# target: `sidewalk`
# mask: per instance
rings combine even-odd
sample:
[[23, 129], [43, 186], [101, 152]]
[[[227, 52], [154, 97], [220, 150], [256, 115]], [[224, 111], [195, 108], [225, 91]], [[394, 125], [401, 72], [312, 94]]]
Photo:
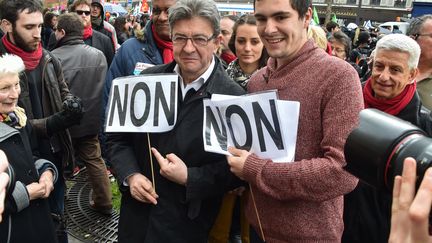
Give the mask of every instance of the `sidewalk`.
[[77, 239], [71, 235], [69, 233], [68, 238], [68, 243], [84, 243], [84, 242]]

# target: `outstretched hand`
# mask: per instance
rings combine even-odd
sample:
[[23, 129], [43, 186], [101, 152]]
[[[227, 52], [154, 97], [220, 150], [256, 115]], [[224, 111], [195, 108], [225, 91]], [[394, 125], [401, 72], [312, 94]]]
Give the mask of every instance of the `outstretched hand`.
[[416, 175], [416, 161], [412, 158], [405, 158], [402, 176], [396, 176], [393, 191], [392, 213], [391, 224], [391, 229], [389, 241], [391, 243], [432, 243], [432, 238], [429, 234], [429, 218], [432, 202], [432, 168], [429, 168], [425, 173], [423, 180], [417, 193], [415, 193]]

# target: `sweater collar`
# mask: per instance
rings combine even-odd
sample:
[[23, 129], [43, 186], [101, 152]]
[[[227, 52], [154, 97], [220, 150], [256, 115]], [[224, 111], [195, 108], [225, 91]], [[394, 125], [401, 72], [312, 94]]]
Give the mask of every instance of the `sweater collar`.
[[307, 53], [312, 51], [316, 48], [317, 48], [312, 39], [308, 39], [302, 47], [290, 61], [279, 66], [280, 67], [275, 67], [277, 66], [277, 62], [275, 58], [270, 57], [268, 61], [268, 69], [273, 72], [276, 71], [284, 69], [288, 66], [296, 65], [308, 59], [309, 55], [307, 55]]

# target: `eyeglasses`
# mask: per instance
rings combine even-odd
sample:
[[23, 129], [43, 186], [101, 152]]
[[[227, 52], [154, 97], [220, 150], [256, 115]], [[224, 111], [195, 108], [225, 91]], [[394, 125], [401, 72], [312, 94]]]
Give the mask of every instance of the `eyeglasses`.
[[152, 10], [152, 14], [155, 15], [160, 15], [163, 11], [167, 16], [169, 12], [169, 8], [162, 9], [160, 8], [153, 8]]
[[199, 46], [202, 47], [207, 46], [209, 41], [213, 39], [215, 36], [213, 35], [208, 38], [207, 38], [203, 36], [190, 37], [180, 36], [174, 36], [172, 37], [172, 41], [174, 45], [185, 45], [189, 39], [190, 39], [195, 46]]
[[85, 14], [85, 16], [89, 16], [91, 12], [89, 11], [77, 10], [75, 11], [78, 15], [82, 16], [80, 15]]
[[416, 40], [419, 36], [427, 36], [432, 38], [432, 33], [429, 33], [425, 34], [418, 34], [414, 35], [415, 37]]

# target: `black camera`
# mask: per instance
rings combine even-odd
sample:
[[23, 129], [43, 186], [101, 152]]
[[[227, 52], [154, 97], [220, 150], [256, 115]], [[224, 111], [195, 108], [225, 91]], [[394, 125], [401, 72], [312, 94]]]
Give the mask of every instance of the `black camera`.
[[74, 96], [64, 100], [62, 105], [64, 110], [74, 114], [78, 114], [82, 113], [83, 108], [81, 99], [78, 97]]
[[392, 190], [395, 176], [402, 173], [404, 159], [408, 157], [413, 157], [417, 163], [417, 188], [422, 180], [425, 172], [431, 165], [432, 161], [432, 139], [426, 136], [425, 132], [410, 123], [375, 109], [366, 109], [360, 112], [360, 126], [351, 132], [346, 141], [344, 152], [347, 163], [346, 170], [362, 180], [378, 189], [387, 189], [390, 193]]

